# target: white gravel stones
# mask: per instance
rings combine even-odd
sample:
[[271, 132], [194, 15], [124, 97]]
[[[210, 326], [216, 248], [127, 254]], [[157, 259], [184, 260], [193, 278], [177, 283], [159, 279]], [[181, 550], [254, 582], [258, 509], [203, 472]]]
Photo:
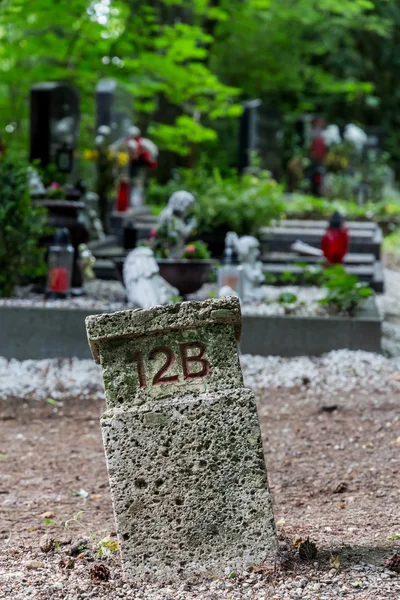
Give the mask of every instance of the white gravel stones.
[[74, 308], [99, 310], [103, 310], [109, 312], [126, 309], [125, 292], [121, 283], [117, 281], [95, 280], [85, 283], [86, 296], [72, 297], [67, 299], [53, 300], [47, 301], [42, 294], [33, 294], [29, 286], [16, 288], [16, 297], [10, 298], [0, 298], [0, 306], [22, 306], [55, 308]]
[[372, 392], [377, 391], [386, 391], [390, 385], [395, 390], [399, 390], [399, 382], [396, 375], [400, 369], [400, 358], [389, 359], [381, 355], [360, 351], [339, 350], [331, 352], [321, 357], [298, 357], [292, 358], [266, 357], [246, 355], [242, 356], [242, 365], [246, 384], [253, 389], [286, 388], [306, 384], [311, 391], [330, 393], [337, 391], [350, 392], [362, 389]]
[[[245, 355], [241, 357], [243, 371], [246, 385], [257, 391], [272, 388], [288, 388], [305, 384], [311, 393], [323, 392], [329, 396], [334, 392], [348, 393], [363, 390], [369, 393], [400, 389], [400, 357], [390, 359], [380, 355], [359, 351], [340, 350], [331, 352], [321, 357], [306, 357], [286, 358]], [[93, 361], [75, 359], [27, 361], [7, 360], [0, 357], [0, 400], [17, 397], [44, 400], [50, 397], [60, 401], [73, 397], [103, 399], [103, 385], [100, 368]]]
[[18, 361], [14, 359], [10, 360], [0, 357], [0, 400], [11, 398], [21, 398], [43, 400], [50, 398], [60, 401], [73, 397], [85, 398], [89, 397], [102, 399], [104, 395], [100, 368], [91, 360], [66, 359], [60, 360], [55, 359]]

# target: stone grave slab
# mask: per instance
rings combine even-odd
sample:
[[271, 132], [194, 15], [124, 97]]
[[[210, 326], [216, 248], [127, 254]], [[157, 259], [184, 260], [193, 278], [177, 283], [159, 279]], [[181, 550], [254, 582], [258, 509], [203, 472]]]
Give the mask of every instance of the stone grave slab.
[[[360, 280], [368, 284], [376, 293], [384, 293], [384, 269], [381, 261], [377, 261], [373, 254], [347, 254], [344, 260], [344, 266], [347, 272], [352, 275], [356, 275]], [[289, 272], [299, 276], [302, 272], [302, 267], [298, 267], [298, 263], [306, 263], [311, 266], [314, 265], [323, 264], [323, 258], [312, 256], [305, 256], [294, 253], [286, 252], [272, 252], [261, 257], [264, 264], [263, 271], [274, 275], [277, 279], [276, 285], [287, 285], [285, 278], [281, 279], [282, 275]]]
[[[289, 252], [291, 246], [297, 239], [316, 247], [320, 247], [321, 240], [327, 226], [327, 221], [312, 221], [288, 220], [281, 222], [279, 226], [269, 227], [262, 227], [259, 232], [262, 253], [265, 254], [269, 252]], [[368, 222], [347, 222], [350, 236], [350, 253], [363, 253], [372, 254], [379, 260], [381, 256], [381, 248], [383, 237], [381, 229], [377, 224]]]
[[101, 424], [123, 565], [127, 576], [138, 581], [188, 579], [199, 575], [222, 576], [227, 568], [234, 570], [263, 562], [276, 548], [275, 529], [254, 394], [244, 387], [238, 352], [241, 324], [240, 304], [237, 298], [222, 298], [197, 302], [189, 302], [143, 310], [133, 310], [88, 317], [86, 323], [88, 337], [94, 358], [102, 366], [107, 408], [101, 418]]

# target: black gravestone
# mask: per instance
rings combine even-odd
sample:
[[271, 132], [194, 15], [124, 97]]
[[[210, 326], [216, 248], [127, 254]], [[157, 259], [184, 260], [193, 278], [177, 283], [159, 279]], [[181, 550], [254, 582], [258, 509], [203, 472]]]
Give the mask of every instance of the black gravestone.
[[39, 160], [42, 168], [54, 163], [61, 172], [71, 173], [73, 169], [73, 157], [79, 134], [79, 99], [76, 90], [68, 84], [53, 82], [45, 82], [32, 86], [30, 100], [30, 161]]
[[133, 100], [132, 96], [112, 79], [104, 79], [99, 81], [96, 87], [96, 129], [103, 125], [110, 127], [111, 131], [110, 140], [114, 141], [125, 136], [129, 127], [132, 125], [132, 108]]
[[259, 151], [259, 133], [258, 129], [259, 125], [258, 121], [259, 117], [259, 109], [261, 105], [261, 100], [257, 99], [244, 102], [243, 104], [244, 110], [240, 118], [239, 135], [239, 154], [238, 167], [239, 173], [243, 173], [251, 164], [250, 157], [250, 151]]
[[259, 149], [262, 167], [270, 171], [273, 177], [278, 180], [281, 178], [282, 172], [283, 138], [283, 120], [282, 113], [278, 110], [271, 106], [262, 106], [260, 110], [259, 119]]

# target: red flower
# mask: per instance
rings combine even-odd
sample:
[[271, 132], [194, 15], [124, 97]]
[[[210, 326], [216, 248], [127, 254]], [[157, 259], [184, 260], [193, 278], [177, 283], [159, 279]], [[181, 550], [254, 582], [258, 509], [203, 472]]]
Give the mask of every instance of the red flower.
[[149, 234], [150, 238], [154, 238], [157, 237], [157, 230], [153, 228], [151, 229]]
[[185, 249], [185, 252], [191, 254], [193, 254], [194, 253], [196, 249], [194, 245], [192, 243], [191, 245], [187, 245]]
[[53, 182], [50, 184], [50, 188], [53, 189], [59, 189], [61, 187], [59, 183], [57, 182]]

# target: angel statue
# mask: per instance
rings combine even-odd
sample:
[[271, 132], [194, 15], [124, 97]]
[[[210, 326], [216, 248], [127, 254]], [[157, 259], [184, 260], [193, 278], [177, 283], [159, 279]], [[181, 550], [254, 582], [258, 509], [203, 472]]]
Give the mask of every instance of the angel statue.
[[160, 213], [157, 235], [160, 240], [165, 239], [171, 247], [171, 252], [170, 256], [173, 258], [179, 258], [182, 256], [186, 241], [195, 228], [197, 223], [195, 218], [187, 220], [187, 215], [190, 209], [193, 205], [195, 201], [195, 197], [190, 193], [186, 191], [177, 191], [169, 198], [167, 207]]
[[242, 267], [243, 273], [243, 287], [242, 292], [244, 301], [260, 300], [262, 296], [262, 291], [260, 287], [265, 281], [262, 262], [258, 260], [260, 253], [260, 246], [259, 242], [255, 237], [249, 236], [239, 237], [235, 232], [229, 232], [227, 235], [228, 240], [235, 248], [237, 252], [239, 261]]
[[123, 278], [125, 285], [127, 294], [128, 302], [141, 308], [149, 308], [156, 305], [161, 305], [170, 303], [173, 297], [179, 296], [179, 291], [162, 278], [159, 273], [159, 267], [150, 248], [144, 246], [135, 248], [126, 257], [123, 268]]

